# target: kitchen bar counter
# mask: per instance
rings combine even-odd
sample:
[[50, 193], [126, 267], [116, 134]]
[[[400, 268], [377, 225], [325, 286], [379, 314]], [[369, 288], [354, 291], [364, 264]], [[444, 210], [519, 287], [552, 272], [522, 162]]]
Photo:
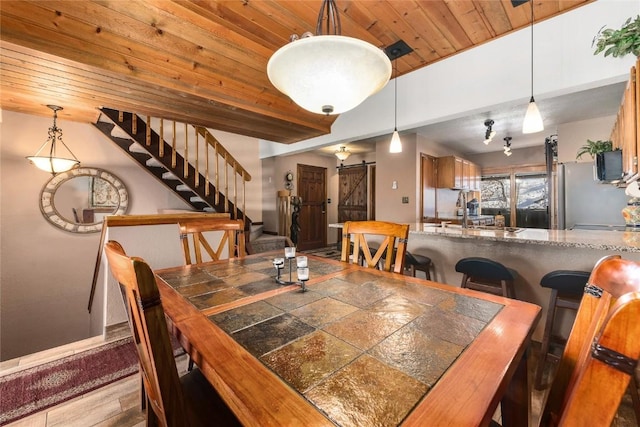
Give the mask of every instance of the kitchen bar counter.
[[[545, 317], [551, 291], [540, 286], [540, 279], [547, 273], [554, 270], [575, 270], [590, 271], [598, 260], [604, 256], [617, 254], [627, 259], [640, 262], [640, 231], [551, 230], [541, 229], [517, 229], [515, 233], [503, 230], [471, 228], [463, 229], [459, 226], [450, 225], [444, 228], [431, 224], [416, 223], [411, 225], [408, 242], [408, 251], [426, 256], [432, 259], [434, 270], [431, 280], [459, 287], [463, 276], [455, 270], [456, 261], [466, 257], [483, 257], [495, 260], [519, 272], [515, 284], [517, 299], [541, 305]], [[541, 341], [545, 321], [543, 317], [534, 333], [534, 340]], [[567, 336], [573, 316], [566, 316], [561, 334]], [[330, 224], [331, 228], [341, 228], [343, 224]]]
[[[416, 223], [410, 225], [410, 235], [440, 236], [457, 239], [468, 239], [488, 241], [555, 246], [569, 248], [582, 248], [606, 251], [625, 252], [640, 252], [640, 227], [634, 228], [628, 228], [624, 231], [578, 230], [554, 230], [530, 228], [516, 228], [513, 232], [508, 228], [503, 230], [487, 227], [469, 228], [465, 229], [458, 225], [449, 224], [443, 228], [440, 223], [436, 224], [426, 223]], [[329, 224], [329, 228], [342, 228], [342, 223]]]
[[525, 228], [518, 228], [513, 232], [495, 229], [470, 228], [464, 229], [460, 227], [450, 226], [443, 228], [434, 224], [423, 224], [419, 223], [411, 225], [410, 235], [439, 235], [454, 238], [494, 241], [577, 248], [583, 248], [608, 251], [625, 252], [640, 252], [640, 229], [630, 228], [624, 231], [576, 230], [556, 230]]

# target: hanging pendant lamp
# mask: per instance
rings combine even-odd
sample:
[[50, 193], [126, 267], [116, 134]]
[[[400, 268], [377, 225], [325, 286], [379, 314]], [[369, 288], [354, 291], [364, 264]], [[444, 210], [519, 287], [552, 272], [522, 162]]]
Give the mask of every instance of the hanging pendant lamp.
[[[391, 76], [391, 62], [382, 50], [362, 40], [341, 35], [341, 27], [338, 11], [334, 0], [323, 0], [316, 24], [316, 34], [306, 33], [300, 38], [296, 35], [292, 35], [290, 43], [277, 50], [271, 57], [267, 65], [268, 78], [277, 89], [288, 96], [297, 104], [306, 110], [320, 114], [339, 114], [352, 109], [385, 86]], [[326, 15], [326, 34], [323, 34], [322, 23]]]
[[[53, 119], [53, 124], [48, 131], [48, 138], [34, 155], [26, 157], [30, 162], [40, 169], [53, 174], [64, 172], [78, 166], [80, 162], [62, 140], [62, 130], [57, 127], [57, 112], [63, 109], [63, 107], [52, 105], [46, 105], [54, 112]], [[59, 145], [60, 143], [72, 158], [64, 157], [59, 156]], [[48, 156], [39, 154], [49, 142], [50, 146]]]
[[533, 83], [534, 79], [533, 72], [534, 67], [533, 63], [534, 61], [533, 56], [533, 28], [534, 24], [533, 3], [534, 0], [529, 0], [531, 4], [531, 95], [530, 102], [527, 109], [523, 123], [523, 127], [522, 130], [524, 134], [535, 133], [544, 130], [544, 126], [542, 118], [534, 98], [533, 91]]
[[395, 62], [395, 67], [394, 90], [394, 132], [393, 132], [389, 148], [389, 153], [402, 153], [402, 144], [397, 128], [397, 76], [398, 78], [397, 71], [397, 62]]

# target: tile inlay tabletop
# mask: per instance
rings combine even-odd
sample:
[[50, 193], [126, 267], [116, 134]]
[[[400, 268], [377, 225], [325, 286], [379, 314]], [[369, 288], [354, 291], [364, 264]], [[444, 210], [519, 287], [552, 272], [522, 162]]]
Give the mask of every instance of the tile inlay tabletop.
[[[530, 304], [395, 274], [370, 270], [347, 264], [310, 256], [310, 277], [306, 292], [295, 286], [285, 287], [275, 284], [270, 257], [262, 254], [240, 260], [159, 271], [158, 277], [165, 309], [183, 340], [190, 342], [195, 360], [215, 387], [222, 381], [229, 387], [234, 387], [234, 380], [244, 385], [226, 398], [232, 402], [247, 391], [245, 382], [251, 380], [260, 396], [248, 394], [244, 405], [254, 406], [256, 412], [245, 421], [252, 425], [253, 416], [275, 417], [281, 425], [291, 424], [312, 425], [325, 420], [338, 426], [371, 426], [424, 425], [460, 425], [458, 421], [474, 420], [473, 424], [482, 424], [493, 412], [500, 399], [490, 395], [500, 388], [500, 379], [477, 386], [476, 395], [467, 391], [459, 396], [458, 404], [446, 409], [446, 402], [466, 380], [475, 381], [472, 377], [491, 378], [493, 369], [515, 381], [517, 365], [527, 361], [523, 356], [541, 309]], [[269, 408], [272, 412], [267, 416], [260, 407], [263, 394], [271, 396], [283, 395], [286, 401]], [[487, 400], [477, 409], [459, 407], [466, 397], [477, 400], [487, 388]], [[510, 363], [514, 368], [500, 367], [481, 369], [482, 363]], [[513, 322], [513, 332], [500, 335], [504, 322]], [[245, 372], [239, 380], [233, 370], [237, 369], [256, 371], [256, 375]], [[491, 360], [479, 361], [476, 352], [484, 352]], [[265, 398], [263, 405], [272, 406], [277, 403]], [[508, 334], [517, 342], [506, 342]], [[266, 418], [259, 422], [269, 424]]]

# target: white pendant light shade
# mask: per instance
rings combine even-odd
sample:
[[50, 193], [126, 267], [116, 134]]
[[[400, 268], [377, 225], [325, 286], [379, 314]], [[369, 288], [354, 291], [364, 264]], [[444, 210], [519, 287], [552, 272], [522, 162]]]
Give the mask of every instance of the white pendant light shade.
[[[65, 172], [75, 167], [79, 166], [80, 162], [62, 140], [62, 130], [57, 125], [57, 112], [64, 108], [54, 105], [46, 105], [54, 112], [53, 119], [53, 125], [48, 130], [48, 138], [34, 155], [26, 157], [31, 163], [41, 170], [54, 174]], [[58, 156], [58, 151], [65, 149], [71, 158]], [[48, 144], [48, 157], [40, 154], [44, 149]]]
[[281, 48], [272, 55], [267, 66], [267, 73], [270, 80], [275, 87], [304, 109], [319, 114], [339, 114], [352, 109], [385, 86], [391, 75], [391, 62], [382, 50], [362, 40], [339, 35], [318, 35], [303, 38], [293, 41]]
[[402, 144], [397, 129], [394, 129], [389, 148], [389, 152], [392, 153], [401, 153], [402, 151]]
[[30, 156], [26, 158], [32, 162], [34, 166], [44, 171], [54, 174], [65, 172], [72, 169], [77, 165], [79, 165], [79, 161], [75, 159], [70, 159], [55, 157], [34, 156]]
[[525, 134], [534, 133], [544, 130], [543, 120], [540, 113], [535, 101], [532, 96], [530, 102], [528, 106], [523, 124], [522, 132]]

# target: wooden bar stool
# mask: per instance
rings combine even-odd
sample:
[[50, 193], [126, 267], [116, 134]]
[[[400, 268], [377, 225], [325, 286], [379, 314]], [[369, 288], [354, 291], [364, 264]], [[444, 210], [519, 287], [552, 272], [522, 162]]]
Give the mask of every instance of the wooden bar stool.
[[463, 274], [461, 287], [482, 291], [511, 298], [515, 298], [514, 280], [519, 275], [516, 271], [506, 267], [500, 263], [486, 258], [478, 257], [469, 257], [461, 259], [456, 263], [455, 270]]
[[588, 281], [591, 272], [566, 270], [556, 270], [548, 273], [540, 280], [540, 286], [551, 289], [551, 293], [541, 348], [540, 357], [536, 370], [534, 387], [537, 389], [542, 389], [542, 380], [545, 364], [548, 358], [552, 358], [559, 360], [560, 357], [548, 351], [551, 345], [556, 345], [562, 347], [566, 344], [566, 340], [558, 336], [553, 336], [553, 328], [556, 315], [557, 309], [561, 308], [576, 311], [579, 307], [584, 292], [584, 288]]

